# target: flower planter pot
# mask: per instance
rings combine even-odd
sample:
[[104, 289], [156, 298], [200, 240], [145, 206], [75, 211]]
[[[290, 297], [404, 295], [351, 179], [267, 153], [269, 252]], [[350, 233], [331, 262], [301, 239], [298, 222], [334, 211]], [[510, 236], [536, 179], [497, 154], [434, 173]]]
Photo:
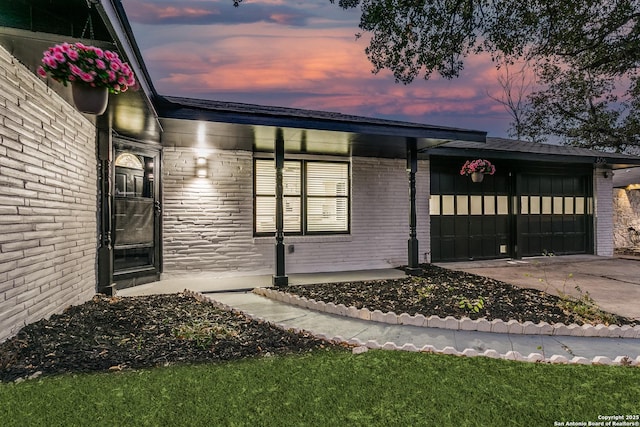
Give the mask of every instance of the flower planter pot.
[[72, 85], [72, 92], [73, 100], [77, 110], [83, 113], [89, 114], [100, 115], [104, 113], [107, 107], [109, 93], [107, 87], [92, 87], [86, 84], [74, 83]]
[[472, 182], [477, 183], [479, 183], [483, 181], [484, 177], [484, 173], [478, 172], [472, 172], [471, 175]]

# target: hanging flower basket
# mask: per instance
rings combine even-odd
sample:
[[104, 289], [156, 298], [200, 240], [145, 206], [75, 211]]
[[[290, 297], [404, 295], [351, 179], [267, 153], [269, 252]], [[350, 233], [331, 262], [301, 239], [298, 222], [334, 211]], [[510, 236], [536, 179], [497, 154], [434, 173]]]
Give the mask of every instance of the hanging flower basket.
[[75, 82], [71, 84], [73, 100], [77, 110], [83, 113], [89, 114], [100, 115], [104, 113], [108, 104], [108, 97], [109, 93], [107, 87], [93, 87], [79, 82]]
[[[106, 103], [102, 107], [105, 95], [108, 102], [108, 93], [119, 94], [135, 84], [133, 72], [128, 64], [121, 61], [117, 53], [80, 43], [71, 44], [63, 43], [51, 47], [43, 53], [42, 64], [38, 69], [38, 74], [42, 77], [49, 77], [65, 85], [72, 82], [72, 94], [78, 110], [90, 114], [102, 114], [106, 108]], [[91, 89], [99, 89], [100, 98], [96, 101]]]
[[485, 174], [492, 175], [495, 173], [496, 169], [494, 165], [488, 160], [484, 159], [477, 159], [475, 160], [467, 160], [462, 167], [460, 171], [460, 175], [470, 176], [473, 182], [482, 182]]
[[473, 183], [479, 183], [483, 181], [484, 177], [484, 173], [478, 172], [474, 172], [470, 175]]

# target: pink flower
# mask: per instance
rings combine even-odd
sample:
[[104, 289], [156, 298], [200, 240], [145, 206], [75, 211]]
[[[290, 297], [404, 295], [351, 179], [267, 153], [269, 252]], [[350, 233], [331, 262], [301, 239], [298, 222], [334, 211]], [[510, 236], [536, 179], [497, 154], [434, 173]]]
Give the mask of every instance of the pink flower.
[[62, 63], [66, 62], [66, 58], [62, 52], [55, 52], [52, 57], [57, 61], [57, 62]]
[[43, 56], [42, 62], [48, 67], [52, 69], [57, 69], [57, 62], [54, 57], [49, 56], [45, 56], [44, 58]]
[[71, 49], [68, 50], [67, 54], [70, 60], [74, 61], [78, 60], [79, 56], [77, 50]]
[[133, 73], [129, 65], [121, 60], [117, 53], [108, 50], [104, 50], [94, 46], [87, 46], [82, 43], [62, 43], [51, 47], [44, 52], [41, 65], [37, 71], [38, 75], [42, 77], [50, 76], [54, 80], [65, 83], [72, 81], [82, 81], [94, 87], [106, 87], [112, 94], [126, 91], [128, 87], [136, 84]]
[[460, 171], [460, 175], [469, 175], [476, 172], [492, 175], [495, 173], [496, 169], [494, 165], [488, 160], [482, 159], [477, 159], [472, 161], [468, 160], [465, 162]]
[[94, 80], [94, 76], [89, 73], [82, 73], [80, 76], [81, 79], [86, 82], [93, 82]]
[[71, 73], [77, 76], [81, 77], [84, 72], [77, 66], [73, 64], [70, 64], [69, 67], [69, 71], [70, 69]]

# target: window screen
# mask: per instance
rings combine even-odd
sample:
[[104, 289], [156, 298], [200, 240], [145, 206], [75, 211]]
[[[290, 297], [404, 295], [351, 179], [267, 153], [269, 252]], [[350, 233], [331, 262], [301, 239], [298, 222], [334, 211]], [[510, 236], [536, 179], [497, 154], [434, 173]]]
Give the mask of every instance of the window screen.
[[[284, 161], [283, 180], [284, 232], [294, 234], [321, 233], [347, 233], [349, 229], [349, 164], [345, 162], [295, 161]], [[276, 203], [275, 194], [275, 161], [258, 159], [255, 162], [255, 234], [269, 234], [275, 232]]]

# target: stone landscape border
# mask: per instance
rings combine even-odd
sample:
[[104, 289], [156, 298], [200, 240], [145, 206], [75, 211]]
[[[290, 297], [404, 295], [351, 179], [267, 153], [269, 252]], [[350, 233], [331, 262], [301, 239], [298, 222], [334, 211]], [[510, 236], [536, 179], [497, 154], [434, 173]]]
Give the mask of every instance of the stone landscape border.
[[374, 340], [364, 342], [356, 338], [349, 339], [339, 336], [331, 337], [325, 334], [297, 328], [291, 328], [286, 325], [271, 322], [263, 318], [220, 302], [201, 293], [185, 289], [184, 294], [192, 296], [200, 301], [210, 303], [215, 307], [225, 311], [241, 313], [245, 316], [254, 320], [269, 323], [281, 329], [299, 333], [304, 332], [314, 337], [334, 344], [351, 346], [353, 354], [360, 354], [372, 349], [418, 352], [449, 355], [454, 355], [462, 357], [486, 357], [496, 359], [535, 363], [565, 364], [584, 365], [599, 365], [622, 366], [640, 367], [640, 355], [633, 359], [626, 356], [618, 356], [613, 359], [605, 356], [597, 356], [592, 359], [577, 356], [570, 359], [561, 355], [553, 355], [546, 359], [542, 353], [532, 353], [526, 356], [516, 351], [509, 351], [503, 354], [491, 349], [480, 352], [474, 349], [467, 348], [461, 352], [450, 346], [439, 349], [430, 345], [418, 347], [410, 343], [400, 346], [392, 342], [381, 344]]
[[354, 306], [347, 307], [343, 304], [326, 303], [322, 301], [318, 301], [270, 288], [255, 288], [252, 293], [281, 302], [321, 312], [370, 321], [385, 323], [454, 330], [487, 332], [513, 334], [563, 336], [605, 337], [612, 338], [640, 338], [640, 325], [636, 326], [625, 325], [621, 326], [600, 324], [596, 325], [581, 325], [573, 324], [567, 325], [559, 323], [551, 324], [544, 322], [536, 324], [530, 321], [521, 323], [515, 320], [504, 321], [499, 319], [489, 320], [483, 318], [475, 320], [465, 317], [458, 319], [452, 316], [444, 318], [433, 315], [427, 317], [421, 314], [411, 315], [404, 313], [398, 315], [393, 312], [371, 311], [365, 308], [359, 309]]

